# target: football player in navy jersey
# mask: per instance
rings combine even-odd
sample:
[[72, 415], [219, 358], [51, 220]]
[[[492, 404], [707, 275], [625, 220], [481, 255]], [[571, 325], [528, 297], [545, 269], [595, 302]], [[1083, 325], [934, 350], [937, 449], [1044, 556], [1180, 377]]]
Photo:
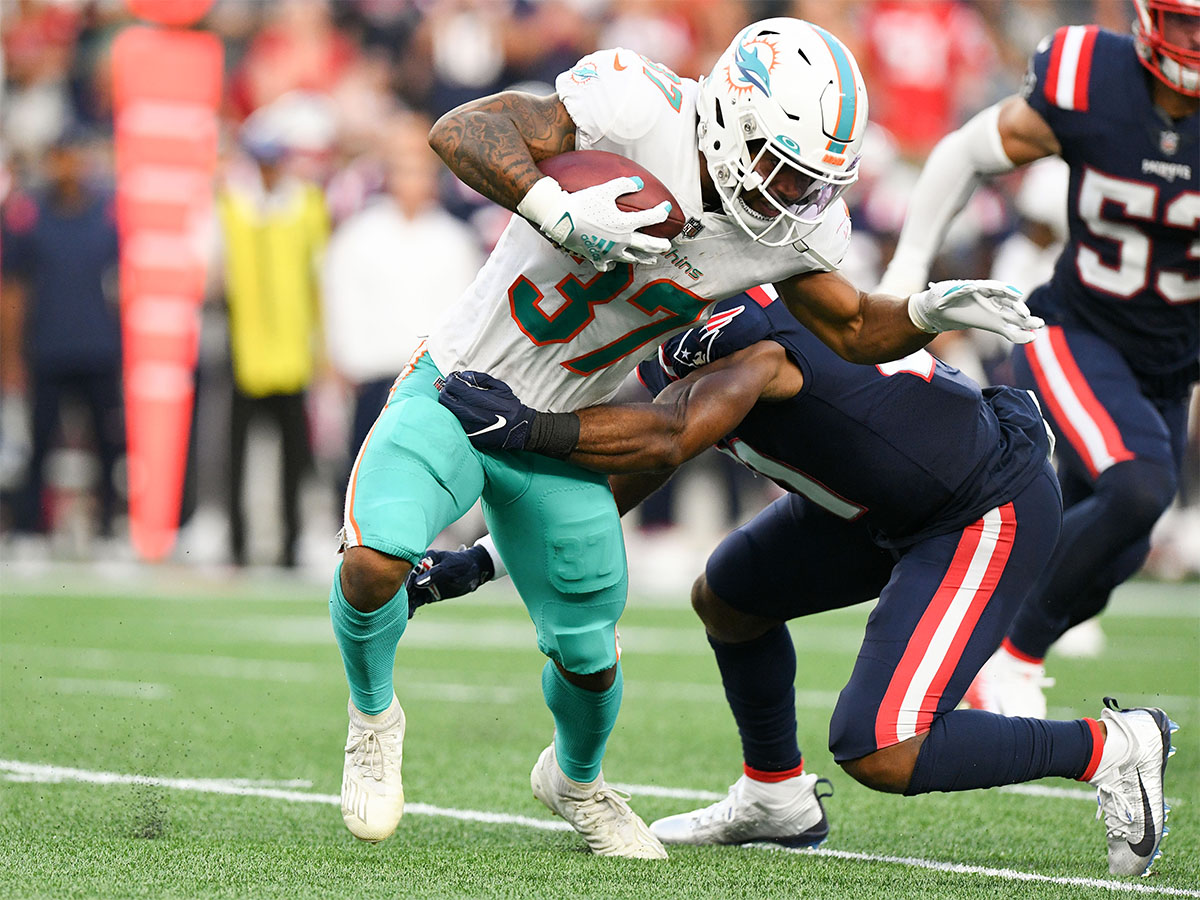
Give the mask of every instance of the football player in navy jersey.
[[[744, 771], [725, 799], [709, 807], [659, 820], [650, 827], [664, 843], [719, 844], [771, 841], [795, 847], [819, 843], [827, 834], [820, 779], [804, 772], [794, 710], [795, 653], [785, 621], [878, 598], [852, 675], [832, 715], [830, 746], [836, 760], [852, 777], [877, 790], [909, 794], [991, 787], [1054, 775], [1092, 782], [1110, 809], [1110, 869], [1118, 874], [1141, 874], [1156, 856], [1164, 817], [1162, 779], [1173, 724], [1159, 709], [1105, 709], [1099, 718], [1055, 722], [955, 709], [976, 672], [991, 654], [1053, 551], [1060, 527], [1062, 501], [1048, 455], [1050, 438], [1033, 396], [1013, 388], [981, 388], [922, 350], [897, 362], [871, 367], [844, 362], [758, 289], [718, 304], [708, 322], [667, 342], [637, 370], [655, 403], [589, 407], [574, 413], [543, 413], [523, 405], [503, 382], [479, 372], [452, 373], [439, 400], [457, 416], [477, 449], [547, 451], [597, 471], [615, 473], [611, 481], [619, 510], [624, 513], [669, 478], [674, 468], [714, 443], [790, 492], [722, 541], [692, 591], [692, 604], [704, 623], [742, 739]], [[498, 564], [482, 545], [458, 552], [430, 552], [409, 578], [411, 604], [467, 592], [495, 573]], [[569, 417], [578, 442], [551, 450], [541, 436], [562, 430], [555, 417]]]
[[962, 207], [980, 176], [1004, 171], [1055, 154], [1069, 163], [1069, 239], [1050, 281], [1033, 292], [1027, 303], [1049, 325], [1034, 342], [1013, 352], [1017, 383], [1036, 392], [1058, 436], [1058, 469], [1066, 510], [1060, 544], [1043, 577], [1019, 611], [1006, 638], [967, 695], [973, 706], [1013, 715], [1045, 716], [1043, 658], [1064, 630], [1101, 612], [1114, 588], [1138, 570], [1148, 554], [1151, 529], [1174, 498], [1182, 464], [1189, 393], [1198, 376], [1200, 264], [1200, 0], [1135, 0], [1136, 19], [1131, 37], [1088, 26], [1064, 27], [1045, 40], [1033, 57], [1022, 92], [980, 113], [934, 148], [915, 187], [897, 249], [879, 288], [896, 294], [925, 283], [931, 261], [954, 214]]

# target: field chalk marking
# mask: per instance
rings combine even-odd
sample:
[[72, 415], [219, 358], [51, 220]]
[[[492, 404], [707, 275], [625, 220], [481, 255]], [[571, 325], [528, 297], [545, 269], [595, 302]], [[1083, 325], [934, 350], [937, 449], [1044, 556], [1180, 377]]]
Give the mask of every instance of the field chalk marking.
[[[75, 782], [104, 785], [119, 784], [151, 785], [185, 791], [266, 798], [298, 803], [339, 805], [341, 799], [336, 795], [315, 793], [272, 787], [260, 787], [245, 779], [180, 779], [97, 771], [0, 759], [0, 776], [9, 781], [47, 783]], [[956, 874], [978, 875], [1005, 880], [1052, 883], [1067, 886], [1156, 895], [1200, 898], [1200, 891], [1150, 885], [1134, 882], [1058, 876], [909, 857], [891, 856], [831, 849], [790, 850], [773, 844], [750, 844], [746, 848], [797, 853], [841, 859], [892, 864]], [[463, 821], [523, 826], [545, 831], [571, 831], [570, 826], [564, 822], [493, 812], [442, 808], [420, 803], [408, 803], [404, 809], [410, 814], [448, 817]], [[681, 796], [672, 789], [654, 788], [658, 796]]]

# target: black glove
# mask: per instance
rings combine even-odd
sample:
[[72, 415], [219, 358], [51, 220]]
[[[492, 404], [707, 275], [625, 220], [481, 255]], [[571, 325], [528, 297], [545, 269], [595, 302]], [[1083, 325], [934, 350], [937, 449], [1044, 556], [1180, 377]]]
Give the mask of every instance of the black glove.
[[494, 577], [494, 565], [488, 552], [484, 547], [476, 546], [468, 548], [464, 545], [458, 551], [443, 551], [430, 549], [410, 572], [404, 584], [408, 600], [408, 617], [411, 619], [417, 608], [426, 604], [469, 594]]
[[572, 413], [547, 413], [534, 410], [522, 403], [506, 383], [485, 373], [466, 371], [450, 373], [440, 391], [438, 401], [458, 418], [474, 447], [483, 451], [526, 450], [560, 458], [567, 456], [577, 445], [579, 434], [579, 419]]

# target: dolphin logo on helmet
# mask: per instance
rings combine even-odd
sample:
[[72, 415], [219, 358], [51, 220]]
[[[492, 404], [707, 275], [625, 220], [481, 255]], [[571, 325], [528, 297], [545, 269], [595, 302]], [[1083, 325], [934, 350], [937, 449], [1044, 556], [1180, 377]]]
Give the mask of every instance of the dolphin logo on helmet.
[[745, 43], [739, 43], [735, 51], [734, 63], [741, 75], [741, 80], [760, 89], [765, 95], [770, 96], [770, 73], [769, 64], [760, 59], [758, 46], [752, 52]]
[[700, 83], [697, 102], [699, 146], [726, 213], [753, 239], [770, 247], [795, 243], [813, 230], [858, 175], [857, 162], [866, 128], [868, 108], [865, 85], [853, 56], [837, 38], [812, 23], [790, 18], [771, 18], [753, 24], [739, 34]]

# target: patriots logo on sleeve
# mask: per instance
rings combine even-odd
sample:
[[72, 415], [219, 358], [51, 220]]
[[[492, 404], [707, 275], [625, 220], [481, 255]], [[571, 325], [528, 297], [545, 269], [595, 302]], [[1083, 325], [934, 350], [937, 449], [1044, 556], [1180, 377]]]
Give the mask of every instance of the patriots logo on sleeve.
[[721, 329], [729, 324], [746, 309], [744, 304], [713, 314], [699, 330], [708, 337], [710, 342], [719, 334]]
[[671, 358], [676, 365], [672, 367], [675, 373], [682, 373], [706, 365], [717, 357], [713, 353], [715, 342], [725, 328], [731, 324], [746, 308], [745, 304], [716, 312], [701, 326], [683, 333], [673, 343], [671, 350]]

